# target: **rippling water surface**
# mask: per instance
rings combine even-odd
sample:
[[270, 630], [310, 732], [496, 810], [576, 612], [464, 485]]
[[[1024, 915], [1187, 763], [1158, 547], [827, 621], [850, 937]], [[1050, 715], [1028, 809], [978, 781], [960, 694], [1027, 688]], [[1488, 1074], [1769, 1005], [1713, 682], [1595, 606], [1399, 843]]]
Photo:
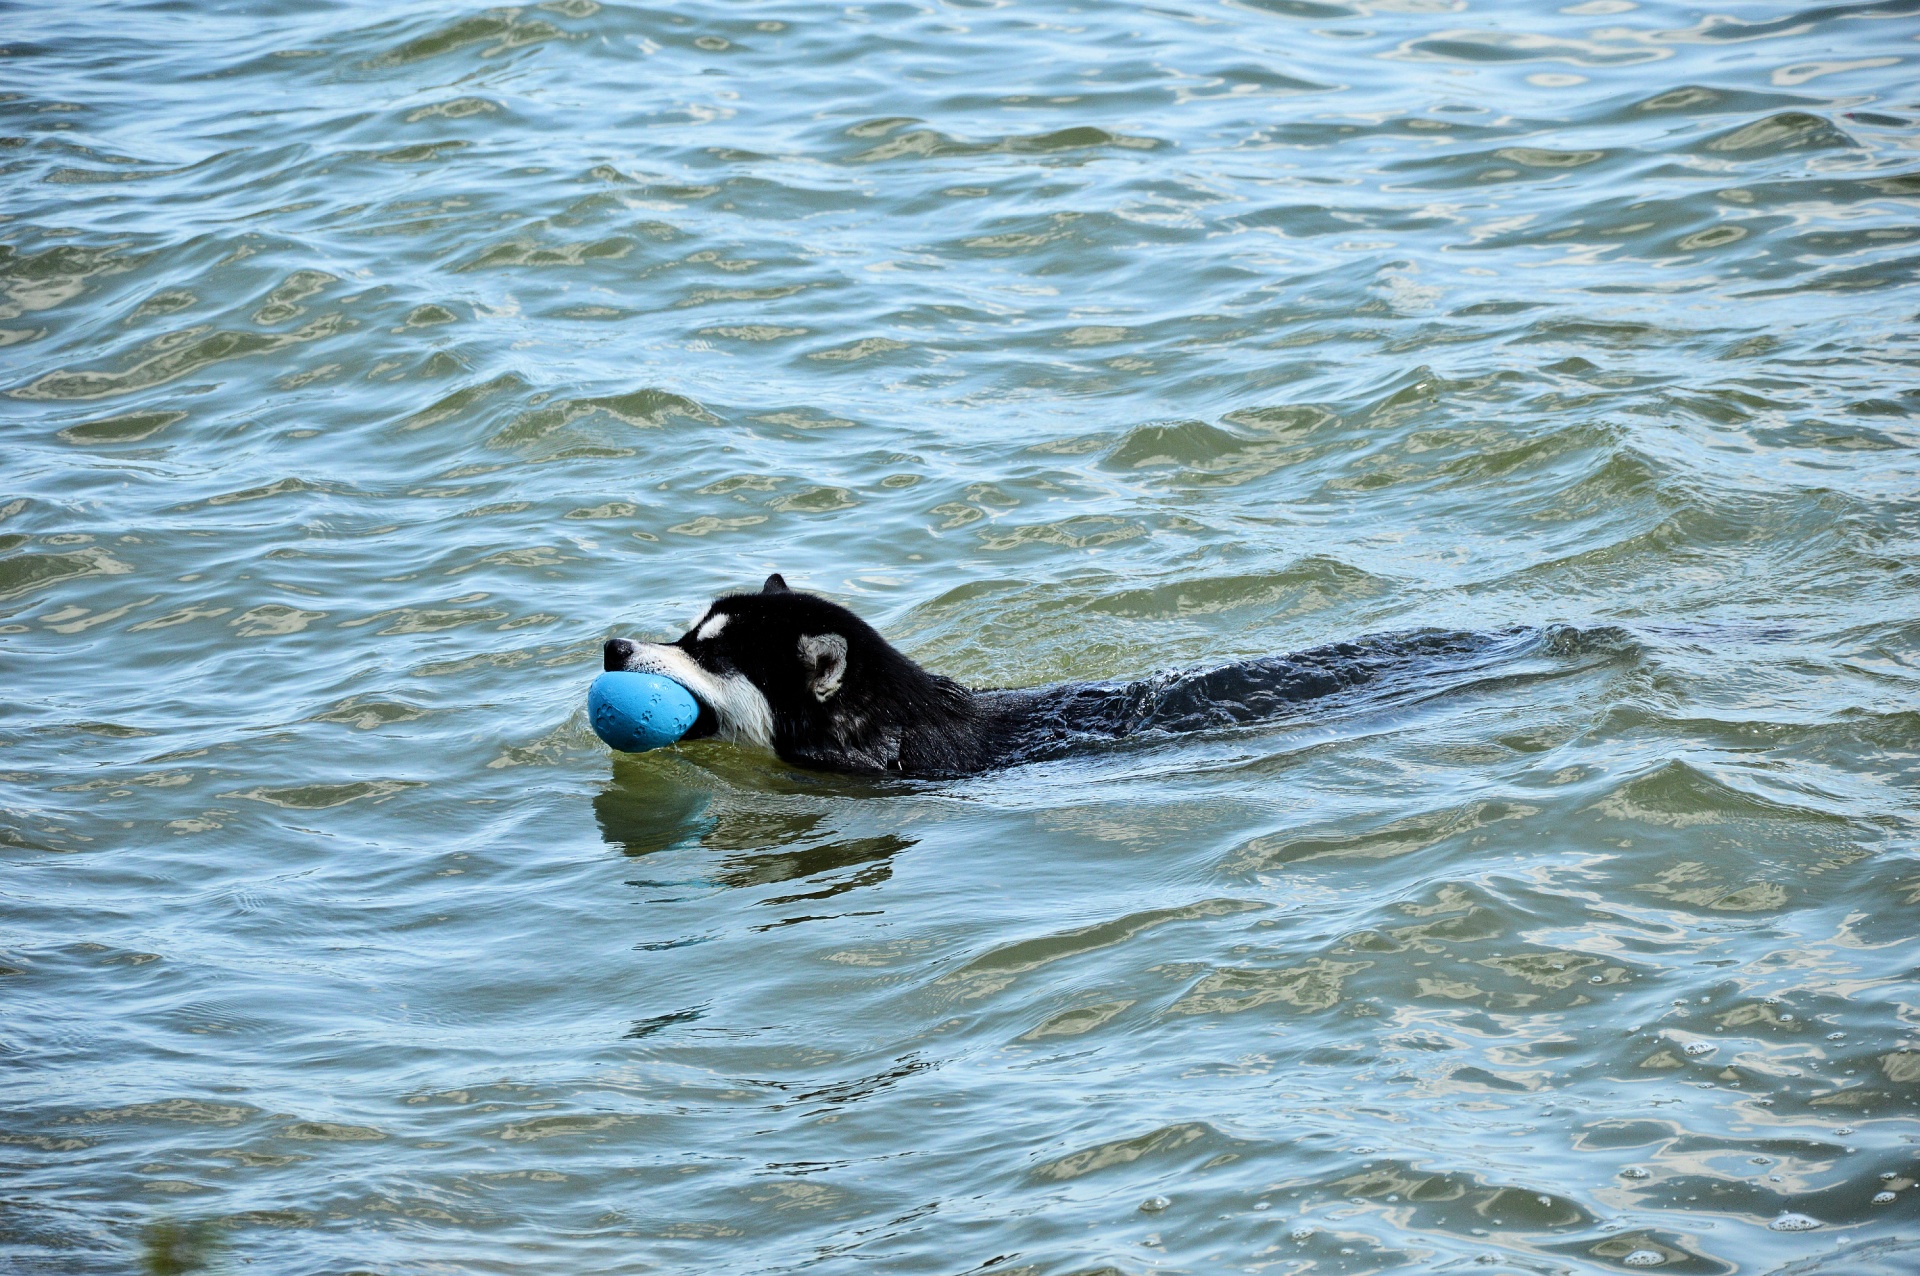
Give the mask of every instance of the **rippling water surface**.
[[[522, 7], [282, 3], [11, 6], [3, 16], [0, 594], [4, 1268], [26, 1272], [913, 1272], [1907, 1272], [1920, 1266], [1920, 998], [1915, 997], [1920, 598], [1920, 5], [1369, 0], [641, 5], [569, 0]], [[933, 784], [851, 782], [712, 743], [616, 759], [585, 728], [583, 694], [607, 635], [670, 637], [706, 599], [774, 571], [854, 606], [925, 664], [983, 686], [1126, 676], [1416, 627], [1570, 626], [1474, 679], [1397, 689], [1296, 720]]]

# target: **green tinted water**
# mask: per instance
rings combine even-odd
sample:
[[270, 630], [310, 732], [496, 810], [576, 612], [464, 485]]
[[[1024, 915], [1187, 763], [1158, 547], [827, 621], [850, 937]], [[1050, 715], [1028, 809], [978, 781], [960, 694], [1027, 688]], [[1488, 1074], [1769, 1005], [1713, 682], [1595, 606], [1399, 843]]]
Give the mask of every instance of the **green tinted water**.
[[[532, 7], [58, 5], [5, 18], [0, 610], [5, 1261], [10, 1270], [758, 1272], [1892, 1272], [1920, 1267], [1920, 1005], [1914, 996], [1920, 548], [1918, 5], [1524, 5], [1441, 0], [637, 6], [569, 0]], [[710, 596], [775, 571], [850, 604], [932, 667], [984, 685], [1132, 675], [1407, 627], [1571, 623], [1586, 636], [1469, 686], [1295, 722], [933, 785], [851, 783], [712, 744], [616, 760], [586, 730], [583, 700], [605, 636], [670, 637]]]

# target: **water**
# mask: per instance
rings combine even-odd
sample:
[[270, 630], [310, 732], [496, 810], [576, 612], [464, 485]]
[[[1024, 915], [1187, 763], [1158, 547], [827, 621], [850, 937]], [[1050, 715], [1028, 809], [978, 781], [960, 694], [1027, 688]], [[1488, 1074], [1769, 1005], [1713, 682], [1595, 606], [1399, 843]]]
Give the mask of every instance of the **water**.
[[[634, 6], [565, 0], [540, 6], [67, 4], [6, 12], [0, 598], [6, 1187], [0, 1267], [21, 1272], [1094, 1272], [1911, 1272], [1920, 1262], [1920, 1008], [1913, 999], [1920, 517], [1917, 5], [1533, 5], [1434, 0]], [[1123, 677], [1399, 629], [1570, 624], [1581, 637], [1473, 680], [1278, 724], [931, 784], [835, 780], [714, 744], [616, 760], [585, 729], [583, 698], [605, 636], [670, 637], [708, 598], [773, 572], [851, 604], [926, 664], [983, 685]]]

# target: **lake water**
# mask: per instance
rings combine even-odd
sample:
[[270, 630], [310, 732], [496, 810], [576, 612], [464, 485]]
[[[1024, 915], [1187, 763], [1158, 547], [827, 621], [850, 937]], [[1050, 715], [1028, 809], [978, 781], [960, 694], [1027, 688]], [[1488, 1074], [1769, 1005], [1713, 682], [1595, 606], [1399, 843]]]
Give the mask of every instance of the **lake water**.
[[[1825, 5], [1391, 0], [634, 5], [571, 0], [521, 7], [278, 2], [15, 5], [4, 16], [0, 559], [0, 1007], [0, 1268], [10, 1272], [752, 1273], [1920, 1272], [1920, 809], [1920, 1]], [[854, 782], [713, 743], [616, 758], [586, 728], [583, 700], [606, 636], [670, 638], [713, 596], [775, 572], [853, 606], [924, 664], [982, 686], [1125, 677], [1401, 629], [1566, 626], [1469, 677], [1385, 689], [1296, 719], [937, 783]]]

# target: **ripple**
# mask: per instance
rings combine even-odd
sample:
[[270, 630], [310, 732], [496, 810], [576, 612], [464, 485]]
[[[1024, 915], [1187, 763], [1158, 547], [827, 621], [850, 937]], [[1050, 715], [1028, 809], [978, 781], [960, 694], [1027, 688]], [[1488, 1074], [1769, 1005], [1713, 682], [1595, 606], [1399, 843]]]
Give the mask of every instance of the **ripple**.
[[1670, 50], [1634, 41], [1607, 42], [1601, 39], [1583, 39], [1537, 33], [1462, 28], [1443, 31], [1405, 43], [1395, 50], [1395, 56], [1409, 60], [1459, 61], [1482, 63], [1556, 61], [1584, 67], [1624, 66], [1671, 57]]
[[69, 426], [59, 431], [58, 436], [64, 441], [78, 445], [129, 443], [142, 441], [185, 419], [189, 413], [178, 410], [160, 410], [128, 413]]
[[1701, 149], [1709, 153], [1748, 153], [1768, 155], [1803, 149], [1856, 148], [1859, 144], [1824, 118], [1803, 112], [1782, 112], [1722, 133], [1702, 143]]
[[[1146, 1159], [1155, 1163], [1192, 1162], [1197, 1152], [1231, 1145], [1232, 1141], [1224, 1138], [1212, 1127], [1200, 1122], [1162, 1127], [1131, 1138], [1098, 1144], [1039, 1164], [1028, 1171], [1031, 1177], [1046, 1181], [1070, 1181], [1120, 1165], [1127, 1165]], [[1187, 1152], [1196, 1143], [1204, 1146]]]
[[[607, 437], [578, 427], [577, 423], [603, 416], [632, 429], [657, 429], [679, 419], [710, 423], [718, 419], [696, 400], [671, 392], [645, 387], [616, 395], [557, 400], [518, 414], [488, 440], [493, 447], [517, 448], [537, 443], [547, 447], [569, 446]], [[452, 406], [456, 411], [467, 406], [464, 402]]]
[[1221, 898], [1175, 908], [1148, 911], [1089, 926], [1019, 942], [976, 957], [958, 969], [938, 977], [934, 985], [955, 989], [954, 995], [967, 1000], [996, 992], [1010, 985], [1015, 977], [1054, 962], [1123, 943], [1150, 929], [1173, 922], [1200, 920], [1264, 908], [1261, 903]]
[[367, 799], [382, 801], [396, 793], [409, 789], [425, 787], [420, 781], [378, 780], [335, 784], [311, 784], [270, 789], [260, 788], [223, 795], [242, 798], [282, 808], [297, 810], [321, 810]]
[[121, 371], [65, 370], [50, 373], [6, 392], [15, 399], [71, 401], [116, 397], [164, 385], [217, 363], [276, 352], [298, 345], [331, 337], [352, 327], [354, 322], [338, 314], [320, 317], [288, 333], [264, 334], [196, 327], [180, 330], [150, 341], [145, 348], [148, 354]]
[[1204, 976], [1168, 1007], [1169, 1013], [1187, 1015], [1235, 1014], [1277, 1002], [1304, 1011], [1323, 1011], [1340, 1003], [1345, 979], [1372, 966], [1373, 962], [1340, 962], [1316, 958], [1295, 967], [1217, 969]]
[[1234, 851], [1225, 867], [1231, 872], [1244, 873], [1267, 871], [1295, 862], [1329, 857], [1379, 859], [1412, 854], [1479, 830], [1495, 822], [1523, 819], [1538, 813], [1539, 808], [1515, 802], [1479, 800], [1456, 807], [1406, 817], [1366, 831], [1315, 837], [1286, 833], [1268, 835], [1248, 841]]
[[545, 20], [533, 17], [524, 18], [515, 10], [470, 16], [415, 37], [368, 61], [365, 65], [374, 70], [433, 59], [478, 43], [487, 45], [478, 55], [483, 58], [496, 57], [518, 47], [566, 37], [567, 33]]
[[1206, 615], [1257, 607], [1282, 616], [1298, 616], [1385, 593], [1391, 586], [1366, 572], [1331, 559], [1314, 558], [1298, 561], [1283, 571], [1259, 575], [1189, 579], [1097, 597], [1088, 604], [1091, 610], [1139, 620], [1154, 620]]
[[932, 159], [992, 154], [1045, 155], [1108, 147], [1150, 151], [1162, 143], [1150, 137], [1114, 133], [1096, 126], [1076, 126], [1039, 134], [1007, 136], [988, 141], [963, 141], [930, 129], [908, 128], [895, 132], [909, 120], [879, 120], [847, 129], [849, 136], [863, 138], [891, 134], [885, 142], [850, 156], [853, 163], [875, 163], [905, 158]]
[[1783, 820], [1820, 826], [1845, 825], [1844, 817], [1823, 810], [1776, 801], [1742, 790], [1676, 759], [1662, 764], [1618, 786], [1593, 805], [1593, 810], [1608, 817], [1658, 826], [1681, 828], [1748, 820]]

